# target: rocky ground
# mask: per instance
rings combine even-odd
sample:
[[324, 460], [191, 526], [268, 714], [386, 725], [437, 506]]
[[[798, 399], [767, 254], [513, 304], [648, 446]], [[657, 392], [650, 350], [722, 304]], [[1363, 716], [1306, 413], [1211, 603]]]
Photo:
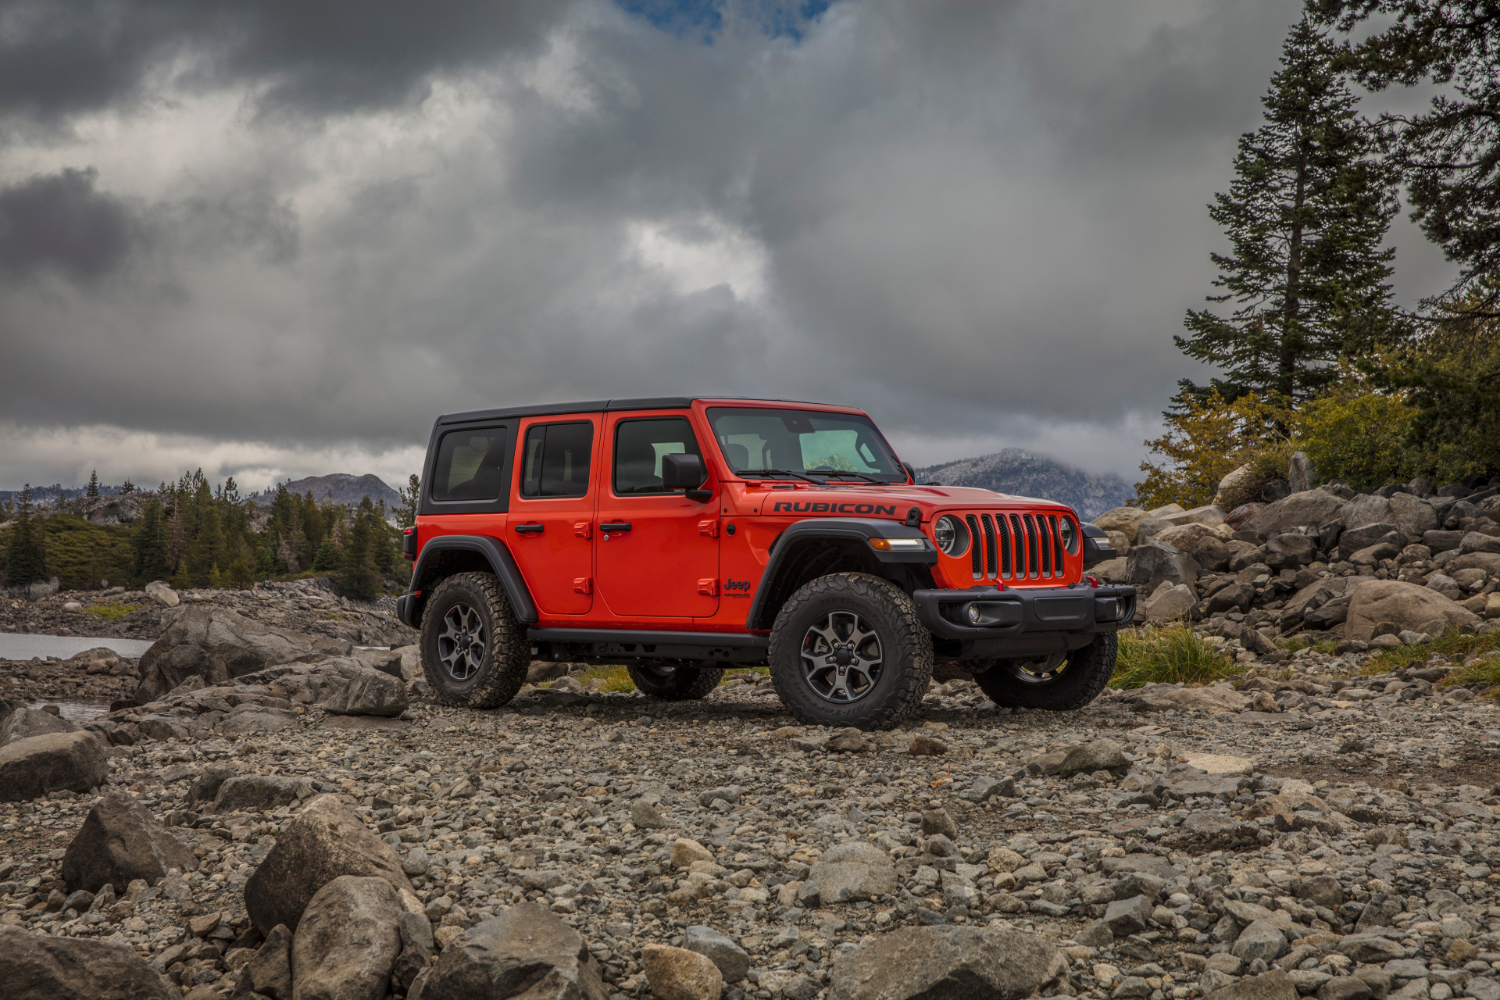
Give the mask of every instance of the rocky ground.
[[[555, 914], [562, 953], [575, 931], [591, 957], [553, 969], [588, 996], [909, 997], [984, 953], [1033, 954], [1034, 977], [1006, 989], [1115, 998], [1319, 996], [1320, 1000], [1500, 998], [1499, 873], [1500, 712], [1468, 690], [1433, 686], [1453, 665], [1440, 658], [1394, 675], [1361, 676], [1368, 654], [1304, 651], [1235, 689], [1154, 687], [1109, 695], [1072, 715], [997, 710], [962, 679], [934, 688], [916, 725], [887, 735], [797, 728], [761, 684], [730, 684], [700, 703], [661, 704], [638, 696], [531, 688], [500, 712], [388, 703], [376, 714], [333, 714], [316, 689], [349, 658], [271, 668], [217, 687], [191, 686], [95, 726], [112, 741], [97, 792], [126, 794], [189, 855], [96, 896], [84, 875], [90, 827], [110, 800], [64, 790], [0, 806], [0, 934], [121, 944], [197, 999], [233, 993], [241, 979], [274, 997], [286, 969], [375, 968], [359, 996], [462, 996], [459, 941], [488, 940], [524, 912], [529, 927]], [[304, 812], [369, 839], [370, 869], [318, 888]], [[388, 912], [394, 942], [342, 956], [316, 932], [340, 914]], [[259, 912], [285, 896], [307, 905], [296, 933], [262, 924], [287, 918]]]
[[283, 583], [259, 583], [251, 590], [186, 590], [173, 593], [177, 603], [167, 604], [146, 593], [118, 587], [103, 591], [66, 591], [31, 600], [0, 595], [0, 632], [70, 635], [156, 640], [179, 605], [227, 608], [263, 624], [346, 640], [358, 645], [399, 647], [415, 642], [416, 633], [393, 618], [394, 598], [388, 597], [369, 603], [340, 598], [330, 578], [318, 577]]

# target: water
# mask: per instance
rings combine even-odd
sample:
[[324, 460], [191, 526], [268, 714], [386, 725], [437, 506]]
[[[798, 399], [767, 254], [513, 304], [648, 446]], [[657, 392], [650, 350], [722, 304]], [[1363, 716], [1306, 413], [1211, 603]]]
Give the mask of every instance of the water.
[[90, 721], [108, 713], [109, 703], [54, 699], [40, 699], [28, 703], [28, 707], [39, 710], [48, 705], [58, 705], [60, 717], [81, 726]]
[[4, 633], [0, 633], [0, 660], [28, 660], [34, 657], [53, 657], [65, 659], [89, 649], [100, 647], [108, 647], [123, 657], [138, 658], [152, 645], [152, 641], [127, 639]]

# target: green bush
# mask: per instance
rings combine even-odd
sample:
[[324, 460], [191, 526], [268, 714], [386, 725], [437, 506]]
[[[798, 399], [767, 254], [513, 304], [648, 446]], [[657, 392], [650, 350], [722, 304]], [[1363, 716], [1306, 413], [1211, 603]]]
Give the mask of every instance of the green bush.
[[1306, 453], [1321, 481], [1338, 480], [1358, 491], [1373, 490], [1392, 482], [1406, 482], [1420, 472], [1404, 442], [1417, 411], [1401, 397], [1348, 387], [1307, 402], [1291, 421], [1297, 447]]

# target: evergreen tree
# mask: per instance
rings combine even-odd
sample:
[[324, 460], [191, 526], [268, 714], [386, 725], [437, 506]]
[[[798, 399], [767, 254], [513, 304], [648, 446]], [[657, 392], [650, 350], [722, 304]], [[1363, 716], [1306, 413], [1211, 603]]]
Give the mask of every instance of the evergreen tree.
[[123, 483], [120, 491], [122, 495], [129, 495], [135, 493], [136, 488], [132, 481], [128, 478], [126, 478]]
[[89, 482], [86, 489], [86, 498], [91, 499], [97, 499], [99, 496], [99, 482], [96, 470], [91, 470], [91, 474]]
[[134, 539], [136, 574], [143, 584], [156, 580], [166, 580], [170, 575], [165, 519], [162, 505], [154, 497], [143, 506]]
[[365, 601], [373, 600], [378, 592], [379, 582], [374, 561], [374, 508], [368, 497], [362, 500], [359, 510], [353, 515], [345, 548], [343, 570], [339, 582], [340, 591], [344, 596]]
[[[1320, 23], [1365, 35], [1357, 44], [1346, 44], [1341, 55], [1363, 85], [1374, 91], [1427, 84], [1438, 90], [1427, 112], [1414, 115], [1383, 115], [1382, 124], [1391, 158], [1407, 181], [1414, 219], [1461, 269], [1456, 284], [1439, 304], [1443, 311], [1473, 319], [1500, 319], [1500, 138], [1500, 12], [1494, 0], [1309, 0], [1308, 7]], [[1363, 32], [1367, 18], [1381, 25], [1374, 33]]]
[[398, 525], [403, 529], [413, 527], [415, 522], [420, 494], [420, 479], [418, 475], [414, 474], [409, 476], [408, 487], [398, 490], [402, 505], [397, 512]]
[[[1173, 338], [1183, 353], [1224, 370], [1210, 385], [1228, 401], [1250, 392], [1301, 401], [1336, 380], [1335, 362], [1396, 338], [1398, 331], [1389, 304], [1392, 249], [1380, 247], [1396, 207], [1390, 172], [1372, 158], [1376, 135], [1355, 113], [1356, 100], [1334, 65], [1331, 47], [1306, 19], [1293, 26], [1283, 48], [1281, 64], [1264, 99], [1266, 123], [1241, 137], [1229, 194], [1218, 194], [1209, 215], [1225, 229], [1233, 250], [1211, 257], [1222, 272], [1213, 284], [1226, 290], [1208, 301], [1235, 303], [1228, 319], [1207, 310], [1190, 310], [1184, 323], [1191, 336]], [[1201, 400], [1208, 390], [1184, 381], [1183, 388]]]
[[199, 479], [193, 493], [192, 504], [196, 511], [196, 529], [189, 539], [186, 562], [188, 576], [194, 587], [212, 586], [212, 580], [224, 559], [224, 547], [218, 505], [206, 480]]
[[7, 549], [6, 577], [8, 585], [17, 587], [48, 579], [47, 570], [44, 516], [34, 505], [29, 484], [25, 484], [17, 500], [16, 517]]

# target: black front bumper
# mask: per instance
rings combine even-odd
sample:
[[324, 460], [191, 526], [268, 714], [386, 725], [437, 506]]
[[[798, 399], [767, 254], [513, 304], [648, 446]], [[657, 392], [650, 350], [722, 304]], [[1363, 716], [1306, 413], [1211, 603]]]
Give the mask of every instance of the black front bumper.
[[[1099, 634], [1115, 632], [1135, 617], [1136, 588], [1128, 586], [1093, 587], [1085, 583], [1066, 588], [975, 588], [967, 590], [917, 590], [911, 593], [923, 625], [932, 633], [941, 653], [972, 656], [1029, 655], [1080, 648]], [[976, 604], [980, 616], [978, 624], [970, 622], [967, 606]]]

